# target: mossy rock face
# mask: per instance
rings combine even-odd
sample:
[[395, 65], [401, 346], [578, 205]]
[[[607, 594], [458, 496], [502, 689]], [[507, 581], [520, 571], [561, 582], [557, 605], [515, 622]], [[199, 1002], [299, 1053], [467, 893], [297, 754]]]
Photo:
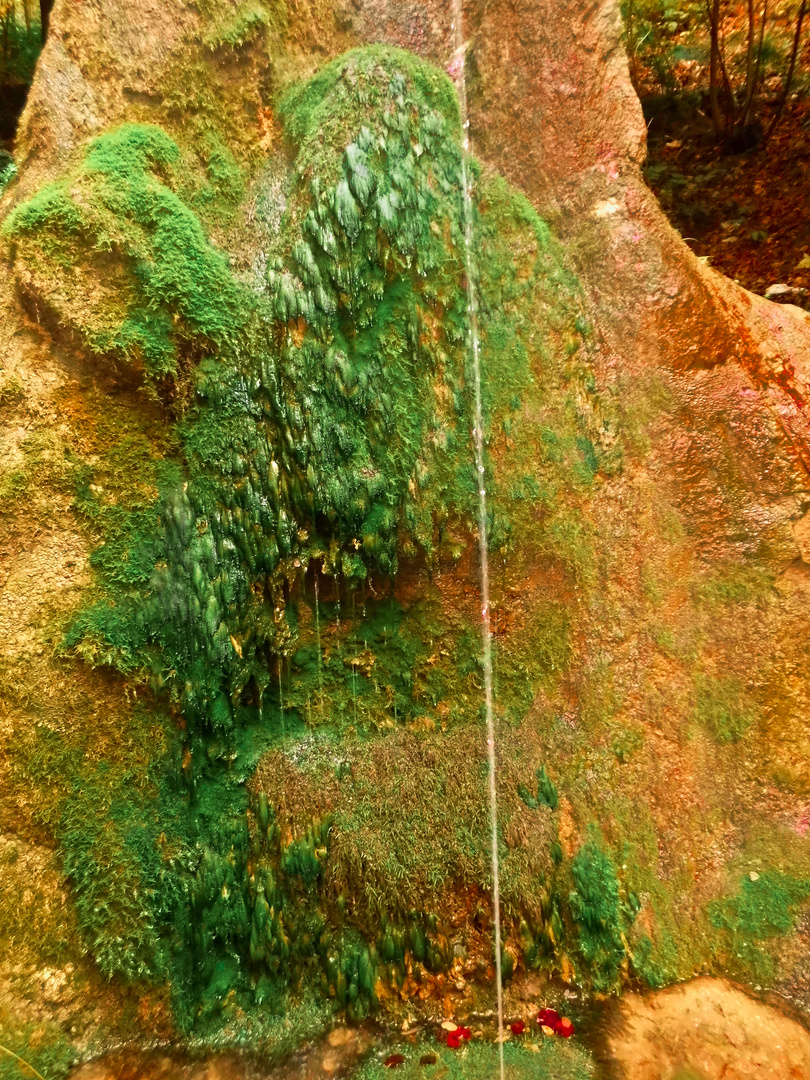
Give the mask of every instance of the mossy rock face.
[[[468, 548], [476, 486], [469, 451], [470, 386], [466, 352], [457, 103], [448, 78], [401, 52], [373, 48], [348, 55], [282, 98], [279, 108], [293, 152], [284, 219], [258, 296], [231, 277], [224, 257], [210, 248], [196, 218], [171, 187], [180, 151], [158, 128], [128, 125], [94, 141], [77, 173], [16, 208], [4, 226], [20, 282], [51, 299], [55, 314], [93, 348], [144, 369], [148, 382], [176, 373], [180, 353], [193, 360], [193, 398], [177, 430], [183, 448], [177, 464], [143, 462], [160, 497], [134, 511], [100, 504], [87, 483], [82, 502], [106, 537], [94, 560], [111, 600], [84, 612], [69, 633], [69, 643], [127, 670], [148, 670], [177, 697], [194, 731], [228, 731], [246, 692], [258, 703], [268, 688], [271, 658], [300, 657], [298, 596], [312, 608], [315, 575], [326, 579], [333, 604], [390, 587], [402, 558], [437, 565], [453, 531]], [[567, 323], [573, 349], [579, 342], [574, 283], [562, 272], [554, 242], [531, 208], [495, 178], [478, 179], [484, 348], [493, 373], [485, 388], [489, 426], [510, 425], [524, 397], [537, 391], [532, 365], [545, 351], [532, 326], [531, 308], [555, 293], [555, 334]], [[584, 417], [543, 431], [563, 475], [572, 464], [574, 486], [592, 484], [597, 460]], [[525, 476], [526, 493], [506, 492], [493, 508], [490, 542], [496, 549], [514, 541], [510, 510], [515, 498], [543, 501], [538, 483]], [[547, 537], [572, 564], [580, 559], [581, 526], [552, 521]], [[552, 671], [566, 661], [567, 619], [561, 618], [543, 659]], [[114, 263], [113, 290], [87, 288], [100, 256]], [[368, 674], [359, 658], [351, 658], [348, 673], [367, 690]], [[385, 690], [396, 715], [400, 671]], [[367, 632], [378, 639], [380, 618], [370, 619]]]
[[[296, 1031], [312, 1032], [339, 1008], [352, 1019], [445, 992], [448, 971], [491, 990], [490, 869], [484, 756], [476, 508], [457, 94], [444, 73], [402, 51], [376, 47], [350, 52], [273, 99], [274, 151], [248, 159], [225, 133], [126, 123], [89, 143], [68, 174], [13, 210], [2, 230], [20, 290], [74, 348], [95, 355], [94, 378], [118, 380], [149, 424], [115, 422], [89, 453], [54, 462], [26, 440], [17, 466], [0, 478], [0, 511], [20, 507], [40, 479], [75, 489], [74, 509], [93, 545], [93, 582], [67, 624], [61, 657], [118, 672], [134, 702], [122, 757], [94, 751], [91, 728], [72, 740], [34, 726], [19, 754], [18, 781], [41, 794], [41, 819], [59, 846], [85, 951], [104, 974], [145, 996], [164, 994], [174, 1029], [204, 1037], [277, 1038], [285, 1010], [294, 1010]], [[661, 387], [641, 381], [623, 396], [599, 391], [592, 361], [596, 345], [563, 250], [530, 204], [496, 175], [471, 163], [483, 369], [499, 767], [501, 882], [509, 964], [611, 992], [630, 974], [660, 986], [731, 947], [749, 892], [701, 914], [699, 943], [677, 900], [681, 879], [665, 885], [656, 875], [658, 827], [637, 797], [657, 759], [611, 676], [609, 651], [625, 641], [620, 544], [595, 506], [669, 400]], [[664, 626], [665, 572], [643, 575], [646, 629], [663, 656], [690, 665], [692, 697], [684, 707], [698, 733], [731, 748], [756, 727], [756, 707], [738, 680], [705, 671], [697, 647]], [[264, 7], [245, 5], [206, 29], [206, 54], [220, 59], [254, 47], [272, 27]], [[772, 578], [731, 568], [721, 581], [696, 584], [691, 602], [707, 621], [723, 606], [762, 602]], [[765, 943], [788, 931], [804, 895], [804, 869], [777, 896]], [[683, 543], [681, 519], [662, 510], [653, 530], [661, 547]]]
[[[413, 961], [428, 974], [451, 965], [446, 928], [428, 911], [392, 906], [383, 875], [378, 904], [345, 906], [340, 889], [353, 887], [351, 850], [332, 867], [329, 834], [363, 836], [346, 816], [318, 815], [282, 834], [263, 790], [251, 811], [243, 785], [268, 742], [301, 738], [308, 726], [341, 734], [348, 725], [370, 732], [423, 719], [428, 728], [475, 721], [480, 704], [475, 601], [449, 613], [429, 580], [419, 599], [399, 599], [400, 581], [469, 559], [477, 488], [470, 443], [471, 397], [462, 223], [460, 125], [455, 89], [444, 74], [396, 49], [370, 48], [339, 58], [277, 103], [288, 149], [284, 212], [266, 255], [264, 277], [243, 284], [209, 242], [192, 206], [241, 191], [226, 147], [208, 140], [209, 187], [189, 196], [178, 178], [183, 152], [158, 126], [129, 124], [95, 139], [74, 172], [16, 208], [3, 226], [18, 279], [83, 346], [136, 373], [153, 397], [186, 385], [187, 401], [163, 452], [134, 436], [117, 443], [102, 468], [76, 467], [77, 505], [102, 541], [93, 555], [97, 599], [82, 609], [67, 631], [65, 647], [149, 685], [182, 717], [184, 736], [165, 731], [150, 770], [126, 790], [111, 773], [78, 765], [75, 786], [65, 792], [56, 828], [87, 943], [105, 975], [172, 982], [179, 1023], [218, 1023], [234, 991], [254, 1005], [278, 1000], [288, 986], [313, 986], [358, 1019], [402, 985]], [[540, 386], [561, 339], [570, 358], [584, 342], [576, 288], [547, 229], [524, 199], [475, 167], [476, 219], [488, 429], [507, 431], [528, 461], [534, 410], [541, 409], [550, 470], [570, 490], [592, 486], [598, 463], [586, 407], [570, 413], [568, 381], [588, 393], [586, 369], [573, 364], [561, 387]], [[497, 478], [493, 460], [486, 481], [494, 496], [489, 543], [502, 551], [539, 530], [521, 504], [551, 505], [535, 477]], [[555, 681], [570, 656], [571, 617], [551, 602], [534, 614], [542, 640], [524, 688], [506, 699], [518, 718], [533, 696], [531, 678]], [[581, 527], [550, 512], [533, 541], [573, 577], [586, 573], [576, 548]], [[481, 820], [462, 842], [471, 868], [485, 849]], [[478, 766], [474, 763], [466, 797], [476, 818]], [[544, 771], [544, 800], [556, 809], [556, 794]], [[548, 309], [548, 326], [537, 333], [535, 307]], [[238, 761], [237, 783], [223, 766]], [[523, 668], [523, 655], [503, 661]]]

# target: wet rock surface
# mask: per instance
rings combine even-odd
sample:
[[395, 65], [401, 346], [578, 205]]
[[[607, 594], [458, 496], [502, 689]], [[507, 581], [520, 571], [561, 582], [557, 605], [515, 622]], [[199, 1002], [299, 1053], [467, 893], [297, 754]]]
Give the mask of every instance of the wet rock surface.
[[82, 1065], [71, 1074], [70, 1080], [271, 1080], [317, 1080], [321, 1078], [336, 1080], [349, 1074], [372, 1046], [373, 1037], [367, 1029], [338, 1026], [325, 1037], [281, 1064], [264, 1062], [259, 1058], [231, 1052], [193, 1059], [167, 1051], [143, 1052], [135, 1048], [124, 1048]]
[[[730, 942], [769, 868], [777, 921], [756, 920], [779, 975], [810, 1003], [806, 986], [807, 922], [794, 926], [789, 902], [808, 876], [807, 612], [810, 593], [808, 524], [808, 321], [802, 313], [746, 294], [692, 258], [664, 220], [638, 174], [645, 130], [618, 42], [618, 8], [525, 0], [468, 6], [473, 146], [488, 167], [504, 174], [552, 218], [581, 277], [596, 340], [591, 384], [569, 398], [572, 414], [593, 394], [609, 404], [594, 440], [606, 454], [621, 446], [622, 468], [590, 476], [588, 443], [568, 447], [578, 488], [556, 524], [535, 494], [563, 452], [544, 403], [516, 408], [493, 449], [518, 512], [530, 506], [548, 535], [540, 546], [513, 549], [498, 571], [499, 662], [525, 642], [545, 663], [543, 681], [528, 689], [519, 726], [500, 734], [502, 805], [511, 809], [507, 846], [569, 865], [596, 824], [617, 853], [628, 843], [633, 856], [620, 865], [622, 896], [639, 900], [633, 954], [650, 980], [683, 978], [711, 964], [743, 978]], [[173, 1030], [165, 986], [146, 994], [118, 979], [104, 982], [74, 924], [76, 885], [57, 876], [62, 806], [75, 785], [69, 771], [116, 780], [157, 744], [141, 687], [55, 652], [65, 618], [89, 583], [89, 554], [97, 540], [75, 514], [63, 460], [121, 478], [124, 446], [164, 456], [164, 416], [123, 384], [109, 385], [33, 303], [23, 307], [10, 277], [0, 283], [0, 323], [9, 327], [2, 382], [8, 502], [0, 527], [1, 629], [0, 820], [10, 867], [0, 887], [0, 992], [24, 1050], [27, 1024], [52, 1019], [85, 1056], [92, 1031], [105, 1046], [134, 1038], [164, 1041]], [[194, 11], [180, 4], [139, 8], [107, 0], [94, 16], [78, 5], [60, 4], [20, 134], [19, 179], [3, 198], [4, 210], [60, 176], [87, 140], [127, 120], [165, 124], [182, 143], [190, 126], [171, 104], [186, 96], [179, 75], [208, 93], [218, 115], [233, 92], [237, 156], [282, 139], [263, 86], [269, 54], [280, 84], [318, 68], [325, 57], [366, 41], [395, 41], [445, 67], [451, 46], [446, 4], [359, 3], [336, 26], [314, 5], [277, 38], [258, 37], [229, 65], [205, 43]], [[364, 903], [372, 852], [421, 894], [427, 891], [400, 859], [418, 847], [420, 871], [444, 881], [448, 859], [443, 849], [428, 868], [422, 836], [436, 838], [446, 805], [449, 837], [480, 811], [476, 728], [446, 727], [453, 710], [433, 686], [443, 647], [430, 622], [421, 633], [431, 644], [415, 677], [425, 708], [408, 730], [395, 710], [393, 735], [337, 747], [334, 763], [314, 740], [265, 755], [255, 778], [284, 827], [284, 845], [303, 858], [312, 821], [334, 811], [352, 826], [333, 836], [332, 893], [351, 909]], [[472, 993], [472, 974], [491, 989], [487, 906], [459, 872], [439, 905], [468, 960], [427, 978], [403, 955], [398, 984], [384, 986], [389, 1002]], [[632, 1015], [637, 1039], [627, 1076], [703, 1074], [693, 1015]], [[122, 1051], [79, 1068], [80, 1078], [268, 1076], [270, 1067], [227, 1056], [194, 1061]], [[449, 564], [435, 577], [435, 609], [452, 624], [478, 596], [473, 545], [461, 534]], [[719, 1026], [717, 1068], [740, 1068], [764, 1047], [786, 1046], [753, 1016], [738, 1047]], [[252, 251], [258, 180], [231, 234], [214, 220], [212, 236], [223, 249]], [[525, 803], [516, 791], [545, 762], [560, 785], [559, 808]], [[329, 1042], [295, 1060], [306, 1076], [336, 1075], [349, 1064]], [[361, 633], [344, 669], [375, 684], [378, 673]], [[558, 970], [566, 981], [583, 977], [571, 919]], [[407, 607], [429, 594], [416, 566], [400, 577], [398, 601]], [[513, 423], [543, 424], [518, 475]], [[57, 980], [47, 948], [56, 937], [71, 963], [71, 979]], [[741, 1075], [791, 1075], [795, 1058], [776, 1057]], [[672, 1054], [646, 1073], [642, 1052], [665, 1053], [661, 1029], [672, 1033]], [[561, 940], [562, 924], [548, 893], [543, 924]], [[652, 954], [652, 942], [675, 940], [676, 962]], [[564, 383], [563, 350], [555, 347], [553, 379]], [[722, 898], [720, 933], [704, 912]], [[116, 497], [96, 484], [99, 505], [114, 506]], [[432, 785], [447, 763], [447, 787]], [[695, 1004], [701, 1024], [715, 1013]], [[374, 813], [353, 819], [371, 798]], [[562, 904], [572, 883], [560, 878]]]
[[750, 996], [728, 981], [700, 978], [648, 996], [627, 995], [620, 1006], [624, 1030], [608, 1039], [610, 1050], [619, 1074], [635, 1080], [688, 1080], [794, 1080], [810, 1077], [810, 1033], [797, 1022], [770, 1005]]

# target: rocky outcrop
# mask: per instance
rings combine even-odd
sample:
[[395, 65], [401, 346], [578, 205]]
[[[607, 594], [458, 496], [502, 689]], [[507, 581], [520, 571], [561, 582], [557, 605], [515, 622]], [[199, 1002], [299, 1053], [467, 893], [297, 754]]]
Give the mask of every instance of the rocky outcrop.
[[[491, 987], [477, 626], [476, 540], [466, 453], [463, 269], [452, 206], [458, 205], [453, 87], [440, 73], [452, 60], [451, 10], [437, 3], [140, 4], [58, 2], [17, 141], [19, 173], [0, 201], [9, 272], [0, 289], [6, 339], [0, 395], [7, 435], [0, 492], [3, 567], [1, 824], [5, 837], [0, 922], [16, 953], [1, 972], [15, 1046], [50, 1016], [82, 1048], [133, 1033], [252, 1024], [253, 1009], [309, 984], [355, 1013], [444, 997], [469, 1010]], [[656, 986], [710, 968], [808, 1001], [805, 930], [795, 928], [809, 882], [807, 707], [808, 315], [748, 294], [696, 260], [667, 223], [641, 178], [645, 131], [622, 51], [617, 6], [507, 1], [468, 5], [465, 13], [490, 433], [494, 622], [508, 962], [515, 1001], [553, 976], [608, 990], [634, 977]], [[36, 1010], [36, 972], [63, 963], [69, 1012]], [[346, 67], [324, 65], [347, 49], [375, 44], [409, 50], [363, 52]], [[33, 905], [51, 932], [34, 931], [18, 912]]]

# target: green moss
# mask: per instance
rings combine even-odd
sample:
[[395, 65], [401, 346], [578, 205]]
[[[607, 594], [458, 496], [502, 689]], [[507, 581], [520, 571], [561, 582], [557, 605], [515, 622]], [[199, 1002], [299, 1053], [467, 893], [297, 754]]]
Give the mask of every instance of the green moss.
[[0, 512], [9, 512], [15, 510], [27, 497], [29, 493], [29, 480], [26, 472], [18, 469], [11, 469], [0, 474]]
[[627, 925], [627, 910], [620, 899], [618, 879], [611, 855], [590, 839], [578, 852], [572, 863], [571, 871], [575, 887], [569, 897], [572, 916], [577, 925], [579, 949], [590, 968], [595, 988], [608, 991], [616, 984], [619, 968], [626, 955], [624, 932]]
[[544, 805], [555, 811], [558, 807], [559, 802], [557, 788], [546, 772], [545, 765], [536, 771], [537, 787], [537, 794], [533, 796], [523, 784], [518, 787], [518, 794], [525, 804], [531, 809], [537, 809], [540, 805]]
[[697, 701], [695, 711], [695, 718], [709, 733], [715, 741], [721, 744], [736, 743], [743, 738], [754, 721], [754, 717], [747, 697], [739, 681], [733, 678], [718, 679], [700, 678], [697, 683]]
[[624, 727], [615, 734], [611, 744], [611, 748], [618, 761], [622, 763], [628, 761], [640, 750], [644, 743], [644, 732], [635, 728]]
[[203, 37], [203, 42], [206, 47], [213, 50], [224, 47], [234, 49], [248, 42], [266, 28], [270, 20], [268, 12], [260, 2], [247, 2], [238, 7], [236, 11], [223, 18], [219, 19], [207, 29]]
[[698, 601], [712, 605], [720, 605], [749, 603], [767, 597], [772, 589], [774, 579], [772, 573], [763, 567], [753, 564], [728, 564], [720, 567], [713, 575], [702, 578], [694, 588]]
[[207, 131], [202, 138], [199, 151], [206, 169], [206, 182], [190, 192], [190, 201], [197, 212], [204, 216], [225, 219], [231, 217], [244, 196], [245, 190], [245, 180], [243, 171], [232, 153], [215, 132]]
[[802, 879], [777, 871], [766, 871], [761, 874], [752, 873], [743, 878], [736, 896], [712, 902], [708, 906], [709, 919], [713, 927], [722, 932], [722, 940], [718, 949], [724, 957], [726, 965], [764, 982], [770, 982], [775, 976], [775, 965], [772, 953], [767, 947], [767, 943], [792, 931], [796, 923], [796, 909], [810, 897], [810, 879]]
[[19, 512], [24, 506], [35, 507], [39, 496], [46, 492], [67, 494], [72, 488], [76, 469], [75, 458], [51, 429], [38, 427], [32, 429], [19, 446], [23, 459], [17, 466], [0, 472], [0, 512]]
[[[222, 256], [211, 248], [196, 217], [172, 190], [173, 175], [180, 157], [177, 145], [156, 126], [128, 124], [93, 141], [77, 174], [68, 179], [48, 186], [12, 211], [3, 225], [3, 236], [12, 243], [12, 257], [44, 280], [63, 279], [66, 289], [58, 314], [76, 329], [91, 350], [102, 353], [113, 352], [125, 360], [141, 364], [154, 379], [175, 371], [181, 341], [222, 345], [232, 339], [243, 322], [249, 298], [240, 295]], [[101, 252], [110, 252], [117, 261], [122, 296], [111, 311], [105, 291], [88, 285], [85, 275], [92, 277]], [[64, 266], [71, 264], [81, 271], [65, 281]]]
[[[426, 912], [451, 882], [489, 887], [481, 760], [424, 768], [426, 745], [408, 745], [408, 767], [355, 777], [348, 751], [332, 759], [323, 779], [357, 791], [328, 826], [320, 811], [288, 828], [275, 817], [284, 800], [248, 796], [244, 783], [270, 746], [283, 756], [307, 728], [351, 740], [406, 723], [424, 732], [475, 724], [481, 705], [480, 639], [476, 611], [449, 613], [432, 584], [406, 607], [388, 597], [402, 562], [439, 572], [472, 542], [477, 487], [469, 436], [470, 394], [461, 220], [458, 108], [453, 86], [443, 73], [400, 51], [375, 47], [350, 53], [283, 97], [279, 108], [292, 165], [285, 212], [269, 251], [266, 278], [252, 294], [208, 241], [200, 220], [230, 220], [244, 194], [244, 173], [232, 144], [197, 123], [183, 149], [158, 128], [129, 124], [94, 141], [77, 170], [15, 211], [5, 229], [16, 259], [49, 294], [67, 297], [58, 313], [89, 346], [141, 367], [166, 391], [174, 372], [183, 417], [164, 440], [118, 430], [92, 463], [74, 470], [77, 507], [99, 544], [92, 557], [96, 588], [66, 633], [66, 646], [91, 663], [109, 665], [152, 690], [173, 714], [137, 775], [75, 747], [50, 773], [62, 777], [48, 817], [72, 882], [83, 939], [106, 974], [171, 984], [178, 1026], [211, 1032], [278, 1016], [294, 995], [317, 993], [358, 1019], [377, 1007], [375, 985], [401, 989], [408, 962], [439, 972], [453, 961], [446, 934]], [[562, 588], [526, 608], [524, 625], [498, 645], [499, 707], [510, 724], [524, 716], [540, 687], [552, 693], [572, 661], [578, 613], [569, 598], [595, 583], [594, 530], [581, 511], [582, 500], [615, 464], [600, 442], [602, 422], [572, 279], [548, 230], [525, 199], [474, 167], [486, 416], [492, 451], [485, 480], [492, 495], [488, 540], [504, 566], [532, 576], [540, 565]], [[534, 908], [532, 963], [550, 962], [570, 923], [560, 884], [536, 897], [544, 871], [568, 873], [553, 828], [538, 854], [503, 846], [503, 902], [513, 916]], [[597, 931], [592, 880], [607, 873], [595, 855], [581, 855], [575, 893], [583, 949], [601, 986], [615, 977], [612, 930]], [[556, 788], [542, 769], [534, 801], [557, 807]], [[177, 178], [194, 153], [206, 168], [201, 185]], [[232, 26], [216, 48], [244, 39]]]
[[796, 878], [782, 872], [768, 871], [758, 875], [747, 875], [743, 878], [737, 896], [727, 900], [713, 902], [710, 906], [710, 918], [714, 926], [728, 930], [735, 936], [740, 935], [759, 941], [788, 933], [795, 925], [793, 908], [810, 896], [810, 881]]

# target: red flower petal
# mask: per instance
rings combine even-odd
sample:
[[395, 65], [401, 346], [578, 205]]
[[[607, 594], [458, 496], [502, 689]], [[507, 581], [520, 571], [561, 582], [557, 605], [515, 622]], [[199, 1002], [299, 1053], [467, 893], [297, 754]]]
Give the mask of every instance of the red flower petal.
[[517, 1036], [522, 1034], [525, 1030], [525, 1024], [523, 1020], [514, 1021], [510, 1026], [512, 1033]]
[[574, 1033], [574, 1027], [570, 1019], [566, 1017], [562, 1017], [559, 1022], [556, 1028], [557, 1034], [564, 1038], [570, 1038]]
[[471, 1031], [465, 1027], [459, 1026], [453, 1034], [457, 1038], [469, 1041], [471, 1037]]
[[459, 1037], [454, 1033], [448, 1033], [447, 1038], [447, 1046], [452, 1049], [457, 1049], [461, 1046], [461, 1041]]
[[394, 1068], [402, 1065], [405, 1061], [404, 1055], [397, 1053], [395, 1053], [388, 1056], [383, 1063], [387, 1068]]
[[560, 1016], [555, 1010], [547, 1008], [548, 1009], [541, 1010], [537, 1017], [537, 1023], [541, 1026], [547, 1026], [556, 1029], [556, 1028], [560, 1021]]

